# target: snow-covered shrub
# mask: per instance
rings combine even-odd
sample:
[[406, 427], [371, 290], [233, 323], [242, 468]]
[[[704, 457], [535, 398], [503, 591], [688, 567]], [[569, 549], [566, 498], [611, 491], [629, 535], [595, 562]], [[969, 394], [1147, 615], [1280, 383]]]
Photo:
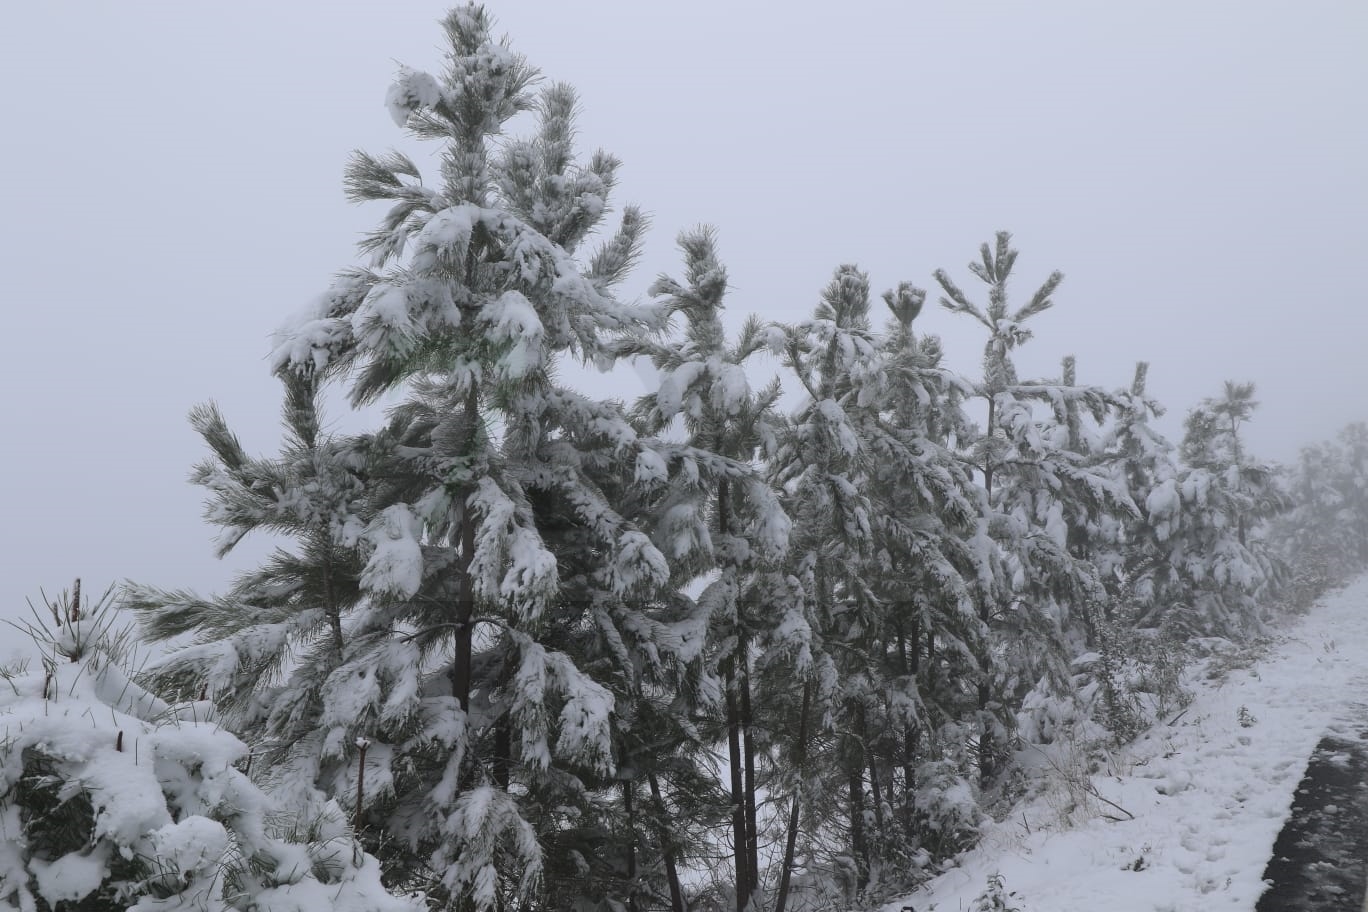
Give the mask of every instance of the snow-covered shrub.
[[1285, 598], [1288, 608], [1299, 613], [1305, 613], [1317, 599], [1331, 589], [1345, 581], [1346, 576], [1335, 555], [1329, 553], [1329, 549], [1317, 543], [1312, 543], [1298, 549], [1294, 560], [1290, 561], [1291, 571], [1285, 589]]
[[1183, 680], [1183, 671], [1192, 656], [1180, 643], [1166, 640], [1150, 631], [1133, 629], [1126, 625], [1113, 624], [1104, 628], [1100, 636], [1099, 660], [1090, 671], [1098, 685], [1099, 704], [1094, 716], [1117, 745], [1131, 741], [1157, 720], [1171, 714], [1189, 703], [1192, 697]]
[[1062, 694], [1056, 682], [1044, 677], [1023, 700], [1018, 716], [1019, 733], [1024, 740], [1037, 745], [1051, 744], [1065, 737], [1074, 744], [1098, 746], [1128, 744], [1157, 720], [1175, 713], [1190, 702], [1192, 696], [1184, 682], [1184, 671], [1194, 656], [1185, 645], [1157, 635], [1157, 631], [1132, 628], [1124, 619], [1098, 626], [1097, 649], [1078, 656], [1072, 662], [1068, 692]]
[[996, 873], [988, 876], [985, 891], [975, 898], [970, 912], [1022, 912], [1022, 908], [1017, 903], [1018, 898], [1015, 892], [1007, 892], [1003, 877]]
[[922, 846], [936, 857], [949, 857], [970, 846], [977, 840], [984, 815], [980, 809], [974, 789], [953, 763], [946, 761], [930, 761], [917, 768], [918, 787], [915, 800], [918, 832], [921, 836]]
[[82, 614], [78, 587], [48, 607], [52, 616], [27, 627], [40, 651], [39, 667], [18, 666], [5, 670], [0, 704], [0, 907], [45, 912], [51, 909], [132, 909], [136, 912], [247, 909], [282, 912], [330, 907], [355, 912], [414, 912], [419, 902], [395, 897], [382, 886], [377, 862], [355, 849], [342, 811], [332, 802], [314, 809], [314, 838], [305, 843], [278, 838], [268, 797], [239, 769], [249, 758], [242, 741], [214, 724], [209, 702], [166, 703], [131, 680], [118, 659], [120, 638], [109, 632], [107, 598], [91, 614]]

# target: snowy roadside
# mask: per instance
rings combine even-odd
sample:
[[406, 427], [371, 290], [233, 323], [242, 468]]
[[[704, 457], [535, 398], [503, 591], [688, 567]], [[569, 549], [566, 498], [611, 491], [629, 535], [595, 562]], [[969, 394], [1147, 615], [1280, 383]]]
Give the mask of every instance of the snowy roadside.
[[963, 857], [959, 865], [884, 909], [949, 912], [972, 909], [991, 875], [1000, 874], [1010, 905], [1026, 912], [1252, 910], [1264, 888], [1262, 876], [1312, 750], [1327, 729], [1347, 724], [1355, 734], [1368, 722], [1368, 618], [1368, 576], [1322, 599], [1305, 618], [1291, 619], [1265, 657], [1249, 668], [1233, 670], [1220, 681], [1194, 681], [1195, 700], [1174, 724], [1158, 723], [1131, 746], [1116, 752], [1109, 767], [1090, 778], [1101, 797], [1136, 816], [1132, 820], [1095, 798], [1090, 817], [1070, 829], [1060, 822], [1068, 796], [1062, 787], [1022, 803], [1006, 820], [988, 825], [981, 845]]

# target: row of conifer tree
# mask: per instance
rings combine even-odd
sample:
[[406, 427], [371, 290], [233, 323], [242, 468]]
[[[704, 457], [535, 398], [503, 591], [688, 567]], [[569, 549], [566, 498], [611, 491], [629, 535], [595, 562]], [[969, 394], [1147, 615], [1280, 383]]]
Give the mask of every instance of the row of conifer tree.
[[[353, 906], [418, 902], [448, 910], [793, 910], [855, 905], [912, 883], [973, 842], [982, 816], [1009, 793], [1021, 737], [1048, 738], [1091, 675], [1103, 674], [1108, 700], [1082, 710], [1123, 736], [1116, 699], [1143, 710], [1145, 686], [1113, 665], [1199, 637], [1243, 638], [1362, 566], [1368, 555], [1368, 427], [1354, 424], [1336, 444], [1307, 449], [1296, 470], [1264, 464], [1246, 449], [1242, 429], [1256, 409], [1252, 384], [1233, 383], [1189, 411], [1179, 445], [1160, 434], [1142, 363], [1129, 389], [1109, 391], [1079, 383], [1071, 357], [1055, 378], [1020, 379], [1012, 360], [1062, 280], [1056, 272], [1025, 297], [1008, 293], [1018, 254], [1001, 232], [959, 276], [936, 270], [933, 297], [983, 332], [982, 374], [968, 378], [945, 368], [940, 340], [916, 328], [929, 293], [907, 282], [876, 297], [858, 267], [839, 266], [809, 317], [791, 324], [724, 320], [728, 281], [713, 230], [684, 232], [680, 275], [656, 280], [647, 303], [623, 302], [618, 291], [641, 251], [646, 220], [635, 207], [609, 208], [618, 161], [606, 153], [575, 156], [573, 90], [538, 78], [473, 5], [443, 20], [450, 51], [442, 74], [403, 69], [387, 98], [396, 124], [437, 146], [438, 175], [429, 183], [404, 153], [355, 154], [344, 178], [349, 198], [387, 204], [380, 226], [360, 241], [368, 265], [344, 271], [313, 308], [279, 332], [271, 366], [282, 383], [285, 441], [276, 456], [249, 455], [212, 404], [191, 415], [210, 452], [195, 470], [224, 554], [253, 532], [282, 537], [282, 548], [219, 596], [130, 584], [118, 595], [143, 640], [168, 650], [121, 698], [95, 688], [128, 730], [197, 732], [203, 719], [241, 739], [230, 768], [268, 800], [308, 855], [309, 883], [351, 884], [373, 869], [389, 892], [354, 889]], [[159, 843], [116, 842], [84, 765], [22, 737], [2, 751], [7, 826], [0, 903], [80, 906], [269, 905], [290, 885], [278, 837], [239, 833], [229, 792], [182, 802], [175, 783], [209, 775], [192, 763], [160, 782], [172, 821], [199, 813], [227, 827], [221, 866], [153, 865]], [[557, 376], [569, 360], [607, 370], [649, 362], [656, 388], [629, 404], [590, 397]], [[113, 674], [114, 659], [96, 660], [70, 599], [55, 608], [44, 667], [92, 661], [91, 679]], [[78, 897], [39, 888], [55, 862], [92, 855], [103, 838], [104, 879]], [[351, 435], [325, 431], [320, 403], [344, 394], [352, 405], [393, 402], [383, 426]], [[16, 701], [60, 701], [51, 671], [11, 679]], [[66, 816], [49, 813], [57, 794], [87, 796]], [[780, 376], [763, 386], [755, 378], [777, 360]], [[318, 849], [343, 839], [350, 854]]]

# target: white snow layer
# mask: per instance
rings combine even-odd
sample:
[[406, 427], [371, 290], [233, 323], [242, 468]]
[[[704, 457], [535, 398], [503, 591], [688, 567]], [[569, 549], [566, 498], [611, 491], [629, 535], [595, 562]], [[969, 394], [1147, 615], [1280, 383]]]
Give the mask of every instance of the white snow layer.
[[[32, 751], [51, 764], [64, 784], [60, 794], [86, 793], [95, 815], [88, 845], [51, 860], [44, 858], [25, 843], [19, 805], [7, 801], [0, 810], [0, 909], [35, 909], [35, 892], [50, 905], [80, 901], [109, 880], [113, 853], [142, 858], [163, 874], [162, 885], [177, 892], [160, 898], [143, 883], [127, 901], [134, 912], [165, 912], [176, 909], [228, 912], [233, 908], [223, 894], [226, 870], [252, 856], [258, 863], [274, 858], [282, 867], [273, 874], [274, 884], [257, 882], [242, 899], [259, 912], [298, 912], [325, 908], [341, 912], [419, 912], [417, 898], [391, 896], [382, 887], [377, 864], [372, 857], [354, 854], [339, 811], [332, 805], [332, 826], [322, 817], [314, 821], [320, 841], [312, 845], [285, 842], [271, 835], [267, 821], [279, 810], [235, 767], [248, 753], [242, 741], [213, 724], [187, 720], [207, 712], [207, 703], [186, 712], [155, 699], [113, 668], [97, 646], [90, 646], [78, 661], [62, 661], [12, 678], [0, 691], [0, 792], [10, 792]], [[327, 867], [327, 883], [314, 875]]]
[[432, 107], [441, 99], [441, 89], [434, 77], [426, 73], [401, 66], [395, 81], [388, 90], [385, 102], [387, 108], [396, 125], [404, 128], [411, 113], [415, 110]]
[[[1105, 799], [1135, 815], [1131, 821], [1113, 807], [1063, 786], [1053, 770], [1054, 784], [987, 828], [981, 845], [964, 856], [960, 864], [884, 910], [970, 909], [992, 873], [1000, 874], [1022, 912], [1194, 912], [1198, 910], [1252, 910], [1265, 888], [1262, 876], [1313, 748], [1328, 730], [1344, 724], [1355, 734], [1368, 722], [1361, 704], [1368, 700], [1368, 576], [1325, 598], [1305, 617], [1287, 624], [1262, 660], [1220, 679], [1191, 681], [1197, 698], [1179, 717], [1159, 722], [1132, 745], [1115, 752], [1104, 769], [1083, 778]], [[1066, 809], [1075, 798], [1086, 811], [1065, 822]]]
[[361, 586], [368, 591], [396, 594], [404, 598], [412, 597], [421, 586], [424, 565], [420, 541], [420, 523], [406, 503], [387, 507], [372, 523], [363, 537], [374, 548], [362, 573]]

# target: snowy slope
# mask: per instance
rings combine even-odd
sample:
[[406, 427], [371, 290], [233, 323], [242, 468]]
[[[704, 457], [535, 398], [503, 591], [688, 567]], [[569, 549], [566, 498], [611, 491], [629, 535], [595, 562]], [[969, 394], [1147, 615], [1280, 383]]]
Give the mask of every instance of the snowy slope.
[[1356, 733], [1368, 723], [1368, 581], [1367, 576], [1322, 600], [1305, 618], [1291, 619], [1262, 659], [1219, 680], [1193, 681], [1197, 699], [1173, 724], [1160, 722], [1089, 780], [1101, 796], [1136, 816], [1133, 820], [1096, 798], [1082, 797], [1086, 813], [1073, 812], [1074, 827], [1062, 821], [1072, 792], [1061, 784], [1017, 808], [1005, 821], [990, 825], [981, 846], [966, 855], [960, 865], [885, 909], [894, 912], [910, 905], [918, 912], [971, 909], [990, 875], [1000, 874], [1010, 903], [1024, 912], [1252, 910], [1265, 887], [1261, 878], [1311, 752], [1327, 729], [1342, 727]]

